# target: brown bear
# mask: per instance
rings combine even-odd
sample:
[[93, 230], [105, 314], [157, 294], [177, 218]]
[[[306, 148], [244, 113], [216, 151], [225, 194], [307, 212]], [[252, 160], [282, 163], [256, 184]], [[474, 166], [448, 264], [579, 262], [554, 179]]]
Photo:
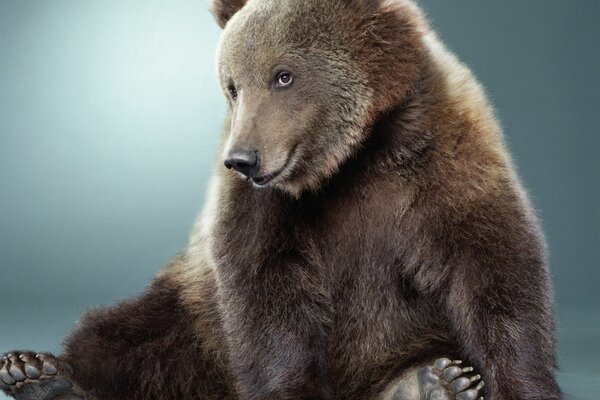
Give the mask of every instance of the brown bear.
[[187, 248], [161, 272], [143, 295], [114, 307], [90, 312], [66, 341], [63, 355], [10, 352], [0, 362], [0, 388], [17, 399], [339, 399], [474, 400], [484, 396], [489, 400], [550, 400], [562, 397], [553, 375], [555, 367], [551, 294], [543, 240], [535, 216], [507, 155], [499, 128], [483, 90], [467, 68], [442, 46], [415, 3], [405, 0], [213, 0], [213, 11], [223, 32], [217, 58], [218, 76], [229, 103], [222, 143], [223, 158], [216, 169], [206, 204]]

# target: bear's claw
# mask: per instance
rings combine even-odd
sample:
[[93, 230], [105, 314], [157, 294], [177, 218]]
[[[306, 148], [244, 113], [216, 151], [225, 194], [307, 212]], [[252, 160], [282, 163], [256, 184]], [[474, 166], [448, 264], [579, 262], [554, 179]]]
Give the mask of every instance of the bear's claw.
[[17, 400], [30, 400], [81, 399], [73, 393], [73, 384], [61, 373], [71, 373], [69, 366], [52, 355], [47, 353], [37, 354], [30, 352], [13, 352], [7, 354], [0, 359], [0, 389]]
[[[440, 358], [435, 361], [432, 367], [423, 368], [419, 371], [418, 376], [421, 394], [421, 400], [449, 400], [453, 397], [456, 400], [482, 400], [481, 391], [484, 387], [484, 383], [481, 379], [481, 375], [475, 374], [469, 374], [473, 371], [473, 367], [461, 367], [462, 361], [458, 360], [451, 360], [447, 358]], [[448, 393], [455, 394], [449, 397]]]

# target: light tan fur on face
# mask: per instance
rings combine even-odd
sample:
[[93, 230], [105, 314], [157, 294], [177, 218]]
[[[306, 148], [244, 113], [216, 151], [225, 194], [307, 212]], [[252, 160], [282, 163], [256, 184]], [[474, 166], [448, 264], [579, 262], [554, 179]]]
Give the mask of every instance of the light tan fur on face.
[[[330, 44], [317, 46], [310, 44], [313, 30], [306, 30], [306, 22], [297, 14], [308, 11], [312, 5], [290, 1], [274, 6], [268, 1], [250, 1], [227, 23], [221, 39], [217, 60], [220, 81], [225, 91], [232, 83], [238, 91], [238, 101], [230, 101], [232, 109], [230, 114], [231, 130], [224, 132], [227, 136], [226, 155], [232, 148], [245, 147], [259, 150], [265, 163], [259, 176], [280, 170], [287, 159], [288, 164], [281, 175], [273, 181], [273, 185], [295, 196], [299, 196], [305, 190], [317, 190], [325, 180], [337, 172], [341, 164], [357, 150], [365, 137], [365, 133], [378, 111], [373, 108], [375, 93], [369, 85], [368, 72], [356, 67], [356, 57], [362, 58], [363, 39], [351, 35], [331, 33], [329, 38], [323, 35]], [[270, 73], [279, 65], [290, 69], [295, 79], [294, 86], [288, 90], [279, 92], [269, 87]], [[346, 24], [364, 24], [367, 32], [369, 22], [349, 12]], [[314, 15], [314, 29], [334, 23]], [[324, 7], [343, 8], [343, 3], [330, 3]], [[356, 55], [345, 49], [357, 47]], [[284, 30], [279, 27], [288, 24], [290, 29]], [[281, 13], [273, 12], [274, 9], [288, 11]]]

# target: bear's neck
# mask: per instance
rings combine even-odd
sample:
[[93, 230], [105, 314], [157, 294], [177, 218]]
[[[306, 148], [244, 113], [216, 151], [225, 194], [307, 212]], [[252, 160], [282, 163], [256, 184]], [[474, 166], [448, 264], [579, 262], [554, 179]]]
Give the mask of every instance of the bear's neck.
[[345, 179], [344, 174], [350, 171], [360, 170], [367, 174], [391, 174], [402, 177], [406, 184], [412, 179], [417, 179], [424, 173], [439, 140], [436, 125], [431, 123], [432, 117], [443, 104], [443, 94], [434, 88], [439, 87], [439, 77], [434, 69], [426, 68], [422, 72], [412, 89], [408, 91], [403, 100], [382, 114], [368, 129], [364, 142], [355, 156], [346, 161], [335, 179]]

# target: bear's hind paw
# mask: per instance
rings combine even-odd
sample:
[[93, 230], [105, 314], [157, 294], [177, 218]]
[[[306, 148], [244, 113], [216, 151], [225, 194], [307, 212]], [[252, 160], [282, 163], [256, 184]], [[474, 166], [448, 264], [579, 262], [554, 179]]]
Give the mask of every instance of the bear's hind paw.
[[37, 354], [30, 352], [13, 352], [7, 354], [0, 359], [0, 389], [17, 400], [32, 400], [77, 399], [81, 399], [72, 392], [73, 384], [60, 372], [70, 372], [70, 367], [49, 353]]
[[484, 384], [479, 374], [473, 374], [473, 367], [462, 367], [462, 361], [458, 360], [453, 361], [447, 358], [440, 358], [435, 361], [433, 366], [424, 368], [419, 371], [418, 377], [422, 400], [449, 400], [453, 397], [456, 400], [483, 400], [481, 394]]

